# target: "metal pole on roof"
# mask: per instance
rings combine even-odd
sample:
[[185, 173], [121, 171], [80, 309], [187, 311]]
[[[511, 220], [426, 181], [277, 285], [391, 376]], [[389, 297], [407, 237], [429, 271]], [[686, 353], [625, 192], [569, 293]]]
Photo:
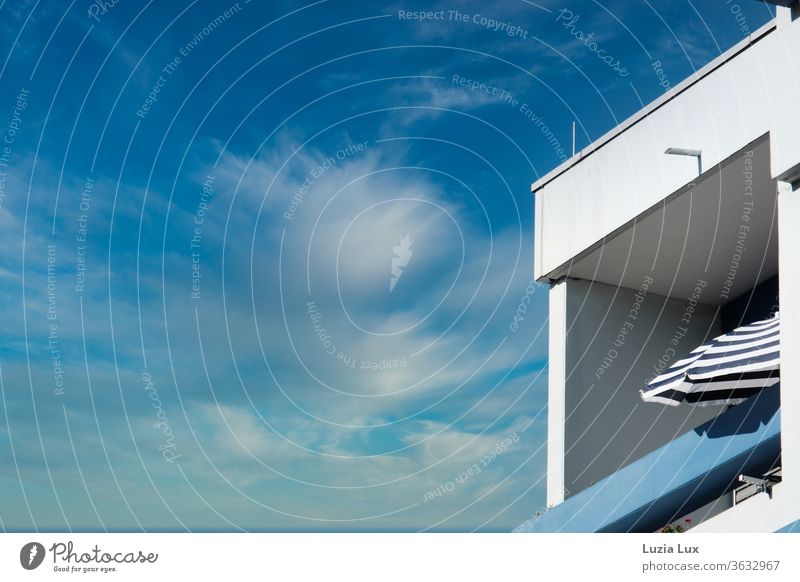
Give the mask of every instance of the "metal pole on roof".
[[574, 156], [576, 152], [576, 123], [574, 120], [572, 123], [572, 156]]

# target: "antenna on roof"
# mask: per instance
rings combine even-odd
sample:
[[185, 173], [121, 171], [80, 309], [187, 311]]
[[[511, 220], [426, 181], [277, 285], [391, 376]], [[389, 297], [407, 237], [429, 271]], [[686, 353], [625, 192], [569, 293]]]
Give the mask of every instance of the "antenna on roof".
[[576, 123], [574, 120], [572, 123], [572, 156], [574, 156], [576, 152]]

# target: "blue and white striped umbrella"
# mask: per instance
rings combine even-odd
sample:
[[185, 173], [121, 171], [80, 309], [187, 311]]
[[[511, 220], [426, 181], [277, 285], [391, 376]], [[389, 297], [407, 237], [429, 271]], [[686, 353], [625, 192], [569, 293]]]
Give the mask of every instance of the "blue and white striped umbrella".
[[675, 406], [685, 401], [692, 405], [737, 404], [779, 381], [780, 361], [779, 316], [776, 312], [774, 317], [741, 327], [693, 350], [688, 357], [677, 362], [664, 373], [651, 380], [644, 389], [640, 391], [642, 399], [647, 402], [657, 402]]

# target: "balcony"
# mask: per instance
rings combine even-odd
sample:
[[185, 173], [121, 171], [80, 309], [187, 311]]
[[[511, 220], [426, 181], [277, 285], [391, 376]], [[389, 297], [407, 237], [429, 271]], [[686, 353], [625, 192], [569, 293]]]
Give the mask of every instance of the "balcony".
[[764, 475], [780, 463], [780, 392], [778, 384], [745, 402], [732, 408], [625, 467], [546, 512], [522, 524], [514, 531], [521, 532], [652, 532], [731, 493], [739, 484], [739, 474]]

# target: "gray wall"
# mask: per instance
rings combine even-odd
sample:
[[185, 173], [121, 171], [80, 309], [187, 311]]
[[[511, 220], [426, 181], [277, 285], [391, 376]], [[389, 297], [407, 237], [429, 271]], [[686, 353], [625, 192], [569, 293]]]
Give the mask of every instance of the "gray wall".
[[[698, 345], [720, 334], [720, 323], [716, 308], [694, 301], [675, 299], [648, 293], [648, 277], [643, 277], [639, 289], [619, 288], [603, 284], [574, 279], [567, 279], [567, 314], [565, 422], [565, 496], [569, 497], [718, 414], [722, 409], [718, 407], [669, 406], [642, 402], [638, 391], [646, 382], [685, 356]], [[715, 295], [715, 291], [707, 287], [700, 290], [699, 297]], [[659, 360], [664, 360], [658, 371]]]

